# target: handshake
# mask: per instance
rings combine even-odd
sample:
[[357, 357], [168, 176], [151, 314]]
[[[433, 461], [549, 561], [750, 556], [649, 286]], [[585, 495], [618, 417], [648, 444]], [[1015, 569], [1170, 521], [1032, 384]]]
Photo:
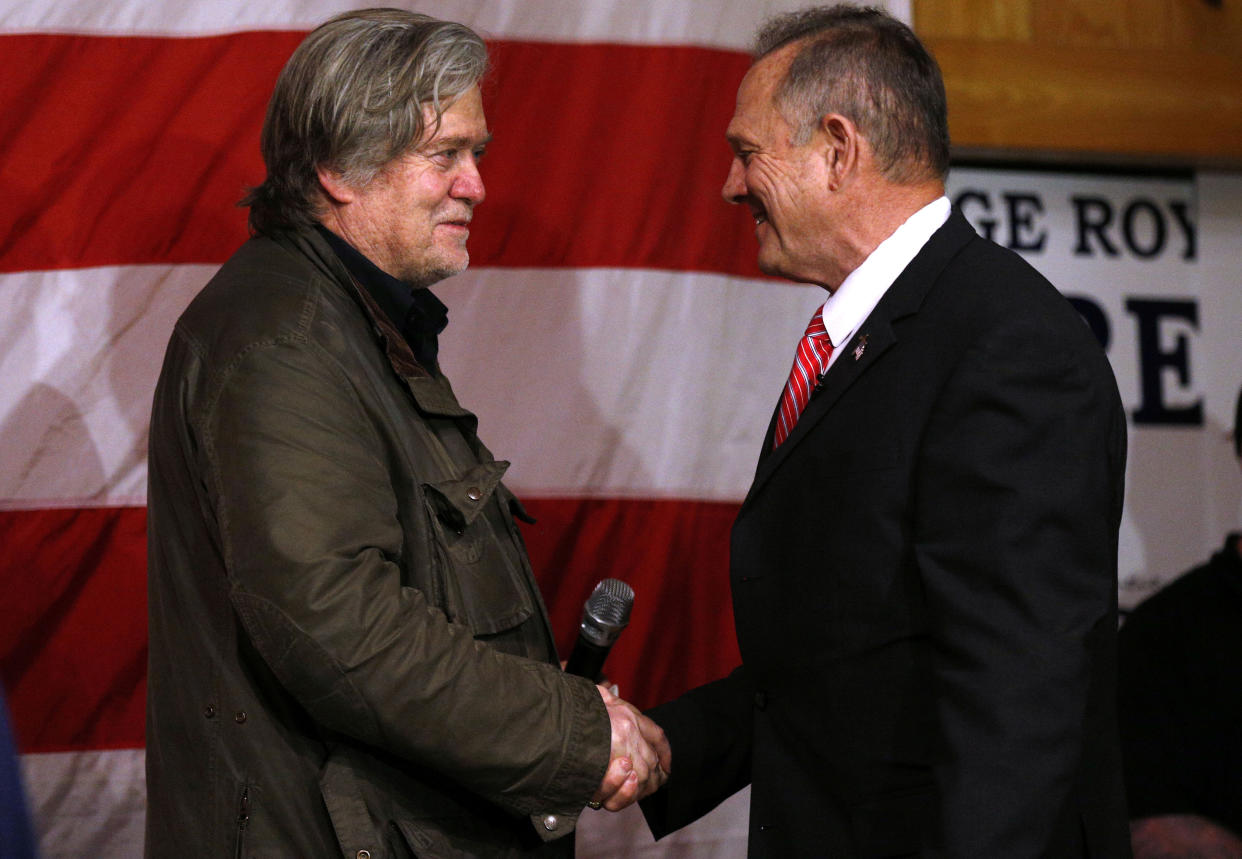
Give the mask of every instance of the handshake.
[[611, 726], [611, 744], [610, 761], [600, 786], [589, 804], [593, 808], [604, 808], [610, 811], [619, 811], [656, 791], [666, 782], [671, 769], [671, 750], [663, 731], [657, 724], [602, 685], [597, 685], [607, 710]]

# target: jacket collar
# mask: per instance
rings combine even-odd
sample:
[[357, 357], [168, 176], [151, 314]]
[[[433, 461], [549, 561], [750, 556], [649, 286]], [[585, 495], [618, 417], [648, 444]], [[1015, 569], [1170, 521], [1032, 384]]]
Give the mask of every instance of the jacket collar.
[[458, 403], [447, 380], [443, 375], [431, 373], [418, 362], [404, 337], [366, 289], [359, 284], [322, 235], [313, 228], [283, 234], [275, 239], [309, 258], [327, 279], [334, 283], [357, 303], [367, 319], [389, 363], [410, 391], [420, 411], [426, 414], [461, 419], [467, 422], [472, 434], [477, 426], [477, 417]]
[[447, 325], [447, 309], [429, 288], [415, 288], [382, 270], [366, 256], [344, 239], [321, 224], [314, 228], [343, 263], [356, 284], [370, 296], [405, 339], [417, 361], [435, 375], [437, 371], [438, 337]]
[[770, 421], [754, 479], [743, 505], [747, 507], [771, 477], [806, 438], [814, 426], [826, 415], [845, 392], [899, 340], [892, 325], [895, 321], [917, 313], [928, 293], [947, 264], [971, 240], [978, 237], [973, 228], [955, 208], [946, 223], [937, 230], [888, 290], [843, 348], [845, 353], [833, 363], [787, 438], [777, 449], [772, 449], [776, 415]]

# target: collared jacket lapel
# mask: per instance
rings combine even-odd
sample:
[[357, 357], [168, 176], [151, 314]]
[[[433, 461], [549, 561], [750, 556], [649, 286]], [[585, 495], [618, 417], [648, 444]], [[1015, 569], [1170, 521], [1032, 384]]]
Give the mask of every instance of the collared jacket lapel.
[[781, 468], [845, 392], [891, 349], [899, 343], [897, 320], [916, 313], [947, 263], [971, 240], [977, 237], [970, 223], [955, 209], [944, 225], [931, 236], [927, 243], [897, 278], [871, 313], [846, 344], [816, 390], [788, 438], [776, 449], [771, 449], [775, 416], [770, 423], [753, 482], [743, 506], [748, 507], [774, 473]]

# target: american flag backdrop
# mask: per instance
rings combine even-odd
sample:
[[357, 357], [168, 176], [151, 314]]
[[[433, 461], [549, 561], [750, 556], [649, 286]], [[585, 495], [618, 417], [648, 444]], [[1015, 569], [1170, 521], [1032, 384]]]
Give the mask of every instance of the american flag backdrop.
[[[726, 574], [729, 527], [751, 479], [761, 440], [807, 318], [825, 293], [759, 275], [749, 212], [725, 205], [719, 193], [730, 158], [723, 136], [755, 28], [767, 15], [805, 4], [789, 0], [400, 0], [403, 6], [472, 25], [489, 41], [494, 65], [483, 92], [493, 142], [481, 167], [488, 194], [472, 225], [470, 270], [434, 288], [450, 310], [440, 358], [463, 404], [479, 414], [482, 439], [512, 466], [506, 479], [539, 522], [523, 530], [564, 653], [571, 645], [584, 600], [599, 578], [621, 577], [637, 591], [633, 620], [609, 658], [608, 673], [638, 706], [652, 705], [728, 672], [738, 661]], [[278, 71], [307, 30], [334, 14], [374, 3], [325, 0], [0, 0], [0, 601], [0, 670], [45, 856], [136, 856], [141, 854], [146, 647], [145, 460], [149, 404], [168, 335], [181, 310], [246, 236], [245, 213], [235, 202], [264, 175], [257, 145], [264, 109]], [[746, 808], [744, 795], [687, 831], [655, 846], [637, 814], [586, 813], [579, 835], [580, 856], [727, 856], [745, 854]], [[1213, 239], [1204, 230], [1198, 254], [1212, 262], [1231, 322], [1214, 338], [1210, 360], [1234, 364], [1207, 381], [1222, 392], [1242, 376], [1236, 357], [1242, 182], [1227, 180]], [[1206, 553], [1239, 500], [1225, 494], [1197, 519], [1176, 562]], [[1123, 536], [1135, 570], [1145, 570], [1141, 539]], [[1133, 405], [1136, 369], [1118, 367], [1124, 395]], [[1198, 479], [1219, 469], [1215, 453], [1200, 457]], [[1124, 320], [1123, 294], [1116, 291], [1104, 307]], [[890, 0], [886, 7], [908, 22], [909, 2]], [[1150, 483], [1169, 487], [1152, 457]], [[1152, 500], [1151, 520], [1176, 518]], [[1170, 276], [1149, 291], [1185, 288]]]
[[[441, 361], [496, 456], [514, 461], [508, 480], [540, 521], [524, 531], [563, 648], [569, 648], [585, 596], [605, 575], [626, 579], [637, 591], [633, 622], [609, 658], [609, 673], [636, 704], [649, 705], [728, 671], [738, 660], [725, 574], [728, 532], [804, 319], [823, 292], [760, 279], [748, 214], [725, 206], [718, 195], [729, 158], [723, 136], [755, 26], [767, 14], [794, 6], [786, 0], [429, 0], [405, 6], [472, 25], [489, 41], [494, 62], [484, 101], [494, 140], [483, 168], [489, 196], [474, 221], [471, 270], [435, 289], [451, 310]], [[0, 5], [0, 173], [5, 203], [0, 210], [0, 665], [46, 856], [131, 856], [141, 852], [145, 674], [145, 455], [150, 398], [171, 324], [189, 300], [246, 236], [242, 191], [263, 177], [257, 137], [276, 74], [306, 31], [329, 16], [367, 2], [182, 0], [8, 0]], [[600, 820], [598, 836], [652, 840], [632, 814], [629, 824]], [[735, 842], [746, 831], [744, 816], [713, 827], [708, 838]], [[582, 851], [615, 856], [621, 845], [593, 848], [589, 820]]]

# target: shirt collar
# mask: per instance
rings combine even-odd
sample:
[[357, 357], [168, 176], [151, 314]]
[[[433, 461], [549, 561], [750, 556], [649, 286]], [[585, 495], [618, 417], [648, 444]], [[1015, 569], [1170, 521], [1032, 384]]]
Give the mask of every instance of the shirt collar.
[[951, 207], [947, 196], [941, 196], [914, 213], [886, 239], [880, 243], [828, 298], [823, 307], [823, 320], [830, 340], [837, 349], [848, 340], [871, 312], [887, 290], [933, 235], [948, 219]]
[[435, 368], [438, 352], [438, 335], [447, 327], [447, 308], [428, 288], [413, 289], [406, 283], [384, 271], [346, 241], [322, 225], [317, 225], [318, 230], [349, 272], [368, 293], [406, 340], [420, 364], [429, 369]]

